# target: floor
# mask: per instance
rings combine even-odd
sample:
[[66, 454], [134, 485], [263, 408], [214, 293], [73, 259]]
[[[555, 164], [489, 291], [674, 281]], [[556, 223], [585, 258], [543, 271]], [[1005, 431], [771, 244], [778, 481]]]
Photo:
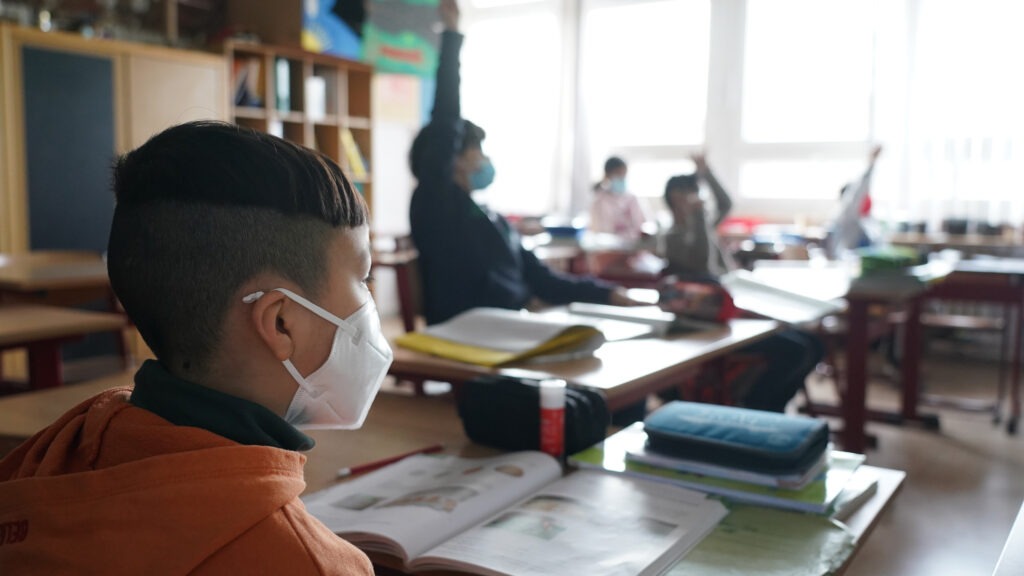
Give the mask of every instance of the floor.
[[[1024, 436], [1007, 436], [1004, 426], [993, 426], [991, 415], [954, 410], [928, 408], [941, 416], [940, 431], [875, 424], [868, 427], [878, 440], [878, 447], [868, 453], [868, 464], [905, 470], [908, 475], [903, 487], [847, 571], [848, 576], [897, 575], [901, 576], [990, 575], [995, 566], [1006, 538], [1024, 499]], [[994, 363], [974, 360], [954, 351], [929, 354], [923, 368], [923, 382], [930, 393], [988, 400], [994, 398], [998, 371]], [[899, 389], [873, 366], [874, 377], [869, 390], [869, 406], [880, 408], [897, 408]], [[831, 381], [814, 377], [809, 380], [811, 395], [820, 400], [835, 394]]]

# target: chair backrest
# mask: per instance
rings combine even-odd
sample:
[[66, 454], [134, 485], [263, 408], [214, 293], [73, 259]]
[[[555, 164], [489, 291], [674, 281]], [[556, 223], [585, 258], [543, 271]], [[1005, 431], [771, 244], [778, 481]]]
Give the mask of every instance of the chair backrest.
[[399, 310], [405, 331], [411, 332], [416, 330], [422, 309], [421, 285], [418, 264], [418, 255], [410, 235], [394, 237], [394, 251], [375, 254], [374, 262], [375, 266], [389, 267], [395, 271], [399, 304]]

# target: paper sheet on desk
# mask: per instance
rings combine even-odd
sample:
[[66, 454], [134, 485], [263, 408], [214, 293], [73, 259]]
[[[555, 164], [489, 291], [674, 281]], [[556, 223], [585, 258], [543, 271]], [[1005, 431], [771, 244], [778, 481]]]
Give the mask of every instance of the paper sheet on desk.
[[666, 573], [670, 576], [748, 576], [754, 574], [761, 576], [820, 576], [835, 573], [845, 562], [854, 550], [855, 538], [840, 524], [822, 516], [796, 513], [758, 506], [734, 505], [725, 520], [680, 562]]

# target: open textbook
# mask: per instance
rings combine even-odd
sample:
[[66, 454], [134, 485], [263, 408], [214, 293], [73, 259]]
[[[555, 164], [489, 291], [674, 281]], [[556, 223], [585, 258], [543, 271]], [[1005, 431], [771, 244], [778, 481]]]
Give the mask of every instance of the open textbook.
[[827, 300], [815, 298], [779, 287], [752, 274], [744, 270], [737, 270], [723, 275], [719, 280], [732, 297], [735, 305], [741, 309], [790, 324], [799, 324], [818, 320], [825, 316], [841, 312], [845, 309], [845, 304], [838, 300], [844, 294], [843, 290], [835, 291], [832, 295], [835, 299]]
[[615, 321], [634, 323], [650, 327], [652, 334], [656, 336], [664, 336], [671, 332], [690, 332], [722, 329], [723, 324], [706, 320], [678, 316], [673, 313], [662, 310], [656, 305], [646, 306], [631, 306], [627, 307], [587, 303], [571, 303], [568, 307], [569, 313], [582, 317], [592, 317]]
[[332, 530], [376, 559], [394, 560], [405, 571], [450, 570], [483, 575], [531, 575], [556, 574], [651, 575], [663, 573], [710, 532], [726, 514], [724, 505], [697, 492], [659, 483], [594, 472], [576, 472], [564, 477], [557, 461], [540, 452], [519, 452], [486, 459], [469, 459], [450, 456], [414, 456], [363, 477], [305, 497], [307, 509]]
[[642, 325], [606, 320], [599, 322], [593, 319], [557, 311], [549, 313], [535, 313], [494, 308], [474, 308], [458, 315], [445, 322], [427, 328], [421, 331], [405, 334], [395, 340], [399, 346], [459, 361], [486, 366], [495, 366], [521, 360], [561, 360], [590, 355], [609, 339], [623, 339], [651, 334], [650, 328]]

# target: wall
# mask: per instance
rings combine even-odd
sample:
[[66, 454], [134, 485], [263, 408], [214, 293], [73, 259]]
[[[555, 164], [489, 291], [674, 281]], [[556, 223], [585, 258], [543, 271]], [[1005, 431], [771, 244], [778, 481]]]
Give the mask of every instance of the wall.
[[[422, 124], [422, 81], [417, 76], [377, 73], [374, 78], [373, 94], [374, 126], [373, 157], [376, 161], [373, 169], [374, 185], [373, 228], [375, 237], [379, 239], [379, 249], [387, 249], [386, 239], [409, 234], [408, 206], [416, 182], [408, 167], [408, 153], [414, 138]], [[391, 269], [379, 268], [374, 271], [377, 306], [383, 316], [397, 314], [398, 306], [395, 278]]]

